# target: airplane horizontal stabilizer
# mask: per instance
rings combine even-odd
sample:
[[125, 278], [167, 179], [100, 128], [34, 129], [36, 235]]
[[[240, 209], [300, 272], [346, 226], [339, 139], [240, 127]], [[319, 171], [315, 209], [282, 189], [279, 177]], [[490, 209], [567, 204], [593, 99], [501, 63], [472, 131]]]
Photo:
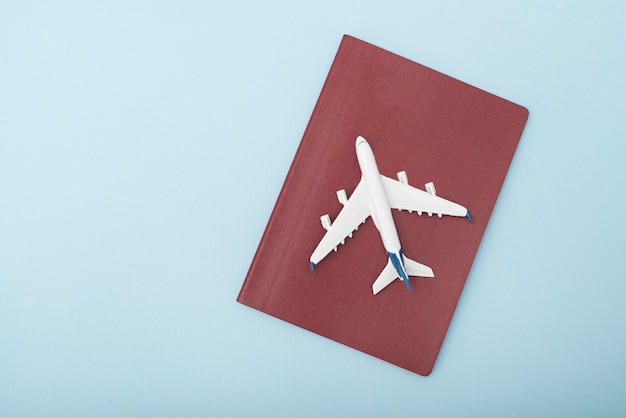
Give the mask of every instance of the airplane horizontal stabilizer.
[[408, 257], [404, 256], [404, 263], [408, 276], [429, 277], [434, 277], [433, 270], [429, 267], [408, 258]]
[[372, 288], [374, 296], [391, 283], [397, 278], [399, 278], [397, 272], [392, 262], [389, 258], [387, 264], [374, 283], [373, 282]]

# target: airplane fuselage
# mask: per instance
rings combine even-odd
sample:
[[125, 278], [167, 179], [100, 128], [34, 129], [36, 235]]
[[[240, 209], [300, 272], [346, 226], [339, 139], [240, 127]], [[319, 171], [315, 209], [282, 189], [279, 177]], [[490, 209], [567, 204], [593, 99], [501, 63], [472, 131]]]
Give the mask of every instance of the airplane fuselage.
[[391, 208], [373, 152], [368, 142], [360, 136], [355, 143], [357, 159], [365, 182], [369, 191], [368, 198], [371, 216], [375, 225], [379, 231], [384, 247], [399, 277], [406, 285], [409, 290], [411, 288], [397, 231], [392, 215]]
[[361, 138], [356, 144], [356, 152], [359, 165], [364, 179], [369, 189], [369, 203], [371, 212], [371, 216], [380, 233], [383, 244], [388, 253], [398, 253], [401, 248], [397, 231], [392, 215], [391, 207], [387, 197], [377, 165], [371, 148], [367, 141]]

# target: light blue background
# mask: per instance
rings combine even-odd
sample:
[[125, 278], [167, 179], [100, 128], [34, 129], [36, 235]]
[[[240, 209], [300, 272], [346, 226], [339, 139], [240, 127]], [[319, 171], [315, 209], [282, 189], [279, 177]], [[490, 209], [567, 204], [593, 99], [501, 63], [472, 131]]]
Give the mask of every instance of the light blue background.
[[[0, 2], [0, 417], [41, 416], [381, 416], [623, 416], [626, 412], [626, 191], [626, 5], [621, 1], [552, 2], [326, 1], [303, 2], [80, 2]], [[235, 303], [237, 295], [339, 43], [345, 32], [520, 104], [530, 109], [530, 118], [432, 376], [426, 379]]]

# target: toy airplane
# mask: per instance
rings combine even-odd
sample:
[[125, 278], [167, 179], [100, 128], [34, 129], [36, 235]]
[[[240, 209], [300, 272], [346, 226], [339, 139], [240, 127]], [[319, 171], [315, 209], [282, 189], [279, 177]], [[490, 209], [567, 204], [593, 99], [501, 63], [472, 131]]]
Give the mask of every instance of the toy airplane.
[[352, 237], [352, 233], [371, 216], [379, 232], [389, 259], [386, 266], [371, 287], [375, 295], [399, 277], [411, 291], [411, 287], [408, 276], [435, 277], [431, 268], [410, 259], [403, 254], [390, 208], [401, 210], [417, 211], [420, 216], [425, 211], [430, 217], [435, 212], [440, 218], [443, 214], [452, 216], [467, 217], [470, 222], [473, 220], [465, 207], [437, 196], [433, 183], [426, 184], [426, 192], [409, 186], [405, 171], [397, 173], [399, 181], [380, 175], [371, 147], [363, 137], [359, 136], [356, 141], [356, 154], [362, 174], [361, 180], [348, 200], [345, 190], [338, 191], [337, 196], [340, 203], [344, 206], [332, 225], [328, 214], [321, 216], [322, 225], [327, 231], [310, 258], [311, 269], [315, 272], [315, 266], [334, 249], [336, 251], [338, 245], [344, 243], [346, 237]]

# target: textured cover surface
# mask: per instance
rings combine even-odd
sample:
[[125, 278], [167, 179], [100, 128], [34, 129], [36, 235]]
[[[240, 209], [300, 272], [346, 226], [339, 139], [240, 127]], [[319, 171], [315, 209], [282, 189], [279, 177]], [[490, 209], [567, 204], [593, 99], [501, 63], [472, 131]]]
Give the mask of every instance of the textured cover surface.
[[[528, 116], [525, 108], [352, 37], [344, 36], [237, 300], [246, 305], [419, 374], [428, 375], [432, 370]], [[370, 287], [387, 262], [387, 255], [371, 218], [342, 246], [319, 263], [314, 274], [309, 268], [309, 257], [324, 234], [319, 217], [328, 212], [333, 220], [342, 208], [334, 192], [345, 187], [349, 197], [361, 177], [353, 144], [358, 135], [364, 136], [372, 146], [381, 174], [395, 178], [398, 171], [406, 170], [410, 185], [423, 189], [426, 182], [434, 181], [438, 195], [467, 207], [474, 218], [473, 224], [462, 218], [428, 216], [392, 211], [405, 255], [431, 267], [436, 275], [433, 279], [411, 278], [411, 292], [398, 279], [375, 297]]]

